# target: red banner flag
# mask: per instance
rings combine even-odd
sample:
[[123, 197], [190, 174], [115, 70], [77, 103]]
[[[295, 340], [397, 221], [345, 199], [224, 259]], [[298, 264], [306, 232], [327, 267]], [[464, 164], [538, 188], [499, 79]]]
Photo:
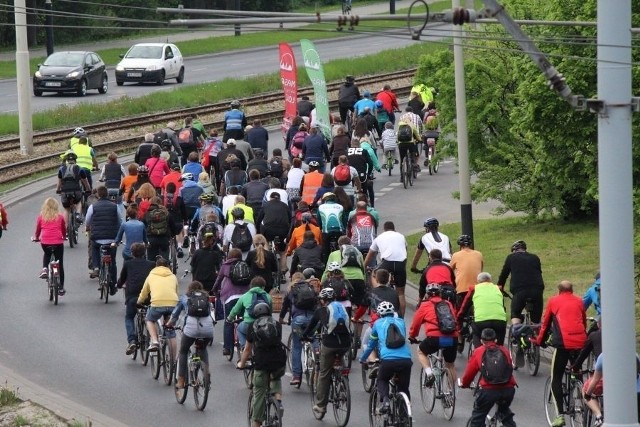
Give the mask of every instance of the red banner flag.
[[293, 119], [297, 113], [297, 69], [294, 54], [291, 47], [288, 43], [279, 43], [280, 72], [284, 95], [285, 105], [285, 111], [282, 126], [283, 137], [286, 138], [287, 132], [291, 125]]

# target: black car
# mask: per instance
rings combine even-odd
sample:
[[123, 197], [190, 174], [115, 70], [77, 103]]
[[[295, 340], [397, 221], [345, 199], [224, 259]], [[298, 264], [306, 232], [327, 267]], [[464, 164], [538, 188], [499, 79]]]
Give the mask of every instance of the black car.
[[33, 78], [33, 91], [35, 96], [41, 96], [43, 92], [74, 92], [80, 96], [86, 96], [87, 90], [96, 89], [103, 95], [108, 91], [108, 78], [105, 63], [96, 53], [83, 51], [66, 51], [54, 53], [47, 58], [43, 64], [39, 64]]

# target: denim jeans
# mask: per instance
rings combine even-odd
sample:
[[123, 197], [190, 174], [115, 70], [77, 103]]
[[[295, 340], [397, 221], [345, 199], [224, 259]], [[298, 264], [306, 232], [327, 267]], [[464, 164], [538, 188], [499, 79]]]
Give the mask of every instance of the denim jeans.
[[[233, 346], [234, 339], [233, 335], [233, 331], [234, 325], [231, 323], [225, 321], [223, 331], [223, 349], [231, 349]], [[237, 301], [237, 299], [233, 299], [226, 303], [224, 307], [225, 313], [225, 318], [227, 317], [228, 313], [230, 313]]]
[[301, 360], [302, 346], [300, 339], [302, 333], [306, 328], [310, 321], [312, 314], [308, 314], [298, 315], [294, 317], [291, 323], [292, 333], [292, 373], [294, 378], [300, 378], [302, 375], [302, 364]]
[[[116, 257], [117, 251], [117, 247], [110, 247], [109, 249], [111, 257], [111, 262], [109, 271], [111, 279], [110, 286], [114, 286], [118, 278], [117, 273]], [[92, 242], [92, 266], [94, 270], [99, 269], [101, 260], [100, 247], [104, 245], [93, 241]]]
[[135, 316], [137, 311], [136, 306], [138, 296], [131, 296], [126, 299], [125, 304], [125, 325], [127, 336], [127, 342], [130, 343], [137, 342], [137, 336], [135, 328]]
[[246, 339], [248, 332], [250, 324], [250, 323], [244, 321], [240, 323], [239, 322], [237, 330], [238, 338], [241, 348], [245, 348], [244, 347], [246, 343]]
[[[170, 306], [160, 307], [155, 307], [151, 306], [147, 312], [146, 321], [156, 322], [162, 318], [164, 318], [163, 322], [168, 321], [175, 307]], [[176, 334], [174, 329], [168, 329], [166, 334], [167, 338], [175, 338]], [[158, 331], [158, 332], [160, 336], [160, 331]]]

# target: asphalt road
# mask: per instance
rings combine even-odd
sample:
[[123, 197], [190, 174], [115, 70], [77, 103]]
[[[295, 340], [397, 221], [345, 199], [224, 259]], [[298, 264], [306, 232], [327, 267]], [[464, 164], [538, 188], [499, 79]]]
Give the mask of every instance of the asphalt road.
[[[72, 106], [79, 104], [95, 104], [108, 102], [125, 96], [138, 97], [161, 91], [169, 91], [187, 85], [218, 81], [228, 78], [249, 78], [255, 75], [278, 71], [278, 46], [276, 46], [185, 58], [185, 82], [178, 85], [175, 79], [167, 80], [164, 86], [157, 86], [153, 84], [143, 84], [127, 83], [119, 88], [115, 83], [115, 72], [112, 67], [108, 71], [110, 86], [106, 95], [101, 95], [95, 90], [89, 91], [86, 97], [78, 97], [72, 94], [45, 93], [43, 97], [34, 97], [30, 91], [32, 111], [41, 111], [55, 108], [63, 105]], [[316, 45], [323, 61], [329, 61], [335, 59], [368, 55], [387, 49], [400, 48], [419, 42], [411, 40], [407, 32], [402, 32], [374, 34], [346, 39], [341, 38], [318, 41]], [[17, 87], [15, 79], [0, 80], [0, 113], [17, 113]], [[294, 45], [294, 51], [301, 64], [302, 55], [298, 45]], [[439, 39], [447, 35], [442, 31], [437, 31], [435, 38]], [[423, 37], [422, 42], [430, 39]]]
[[[221, 356], [221, 323], [217, 326], [214, 346], [210, 349], [213, 387], [207, 409], [202, 413], [195, 410], [191, 396], [183, 407], [176, 403], [171, 389], [152, 379], [150, 369], [124, 355], [126, 340], [123, 318], [124, 314], [123, 296], [120, 292], [106, 305], [99, 300], [96, 280], [89, 280], [86, 268], [86, 238], [82, 236], [79, 248], [65, 248], [66, 282], [67, 293], [56, 308], [47, 299], [44, 281], [37, 278], [40, 269], [41, 251], [39, 245], [29, 242], [41, 203], [47, 196], [54, 196], [52, 179], [41, 182], [38, 193], [12, 205], [9, 210], [10, 228], [0, 241], [0, 257], [3, 273], [0, 277], [0, 300], [4, 302], [1, 317], [4, 328], [0, 341], [0, 365], [49, 390], [51, 399], [67, 399], [112, 419], [103, 425], [113, 425], [116, 421], [131, 426], [169, 426], [178, 425], [201, 426], [246, 426], [246, 402], [248, 394], [241, 374]], [[400, 231], [407, 233], [420, 227], [425, 216], [436, 216], [443, 222], [456, 221], [459, 216], [459, 203], [450, 196], [458, 185], [454, 162], [446, 161], [437, 175], [420, 174], [413, 187], [404, 191], [398, 184], [397, 168], [392, 177], [380, 174], [375, 183], [377, 197], [376, 206], [383, 220], [394, 220]], [[542, 366], [538, 378], [516, 373], [520, 385], [513, 406], [519, 426], [541, 426], [544, 422], [542, 399], [544, 383], [549, 371], [548, 366]], [[460, 391], [453, 421], [445, 421], [436, 408], [433, 415], [427, 415], [420, 406], [417, 358], [415, 362], [412, 382], [414, 425], [449, 426], [464, 426], [472, 408], [472, 393], [467, 390]], [[333, 425], [330, 413], [322, 424], [313, 420], [308, 392], [303, 386], [299, 391], [288, 387], [289, 373], [284, 379], [285, 426]], [[351, 385], [353, 406], [350, 426], [368, 426], [367, 410], [368, 396], [363, 390], [360, 379], [360, 368], [355, 366], [351, 376]], [[474, 206], [475, 218], [488, 216], [491, 204]], [[281, 144], [280, 133], [271, 132], [272, 148]], [[466, 358], [461, 355], [456, 364], [459, 374], [464, 370]], [[409, 298], [415, 300], [417, 293], [414, 289], [408, 289]], [[182, 279], [180, 287], [185, 288], [188, 280]], [[290, 330], [285, 327], [285, 338]]]

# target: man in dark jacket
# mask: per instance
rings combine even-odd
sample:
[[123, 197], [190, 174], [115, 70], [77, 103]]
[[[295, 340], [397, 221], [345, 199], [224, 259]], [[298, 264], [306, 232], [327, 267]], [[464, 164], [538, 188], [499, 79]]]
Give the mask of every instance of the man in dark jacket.
[[249, 130], [246, 136], [247, 141], [251, 146], [252, 149], [261, 149], [265, 152], [268, 152], [268, 144], [269, 136], [268, 132], [262, 125], [261, 121], [257, 118], [253, 123], [253, 127]]
[[127, 334], [128, 345], [126, 349], [126, 355], [132, 355], [137, 349], [140, 344], [136, 333], [134, 320], [136, 313], [136, 305], [139, 294], [148, 275], [155, 266], [155, 262], [149, 261], [145, 258], [146, 249], [144, 243], [134, 243], [131, 247], [131, 253], [133, 258], [125, 262], [121, 271], [120, 276], [117, 282], [117, 287], [122, 288], [126, 282], [125, 295], [125, 326]]
[[250, 161], [248, 163], [247, 167], [247, 171], [254, 169], [258, 170], [260, 174], [260, 178], [264, 178], [267, 176], [269, 169], [269, 164], [265, 156], [265, 152], [259, 148], [255, 148], [254, 151], [254, 158]]
[[284, 275], [287, 269], [286, 262], [287, 258], [285, 253], [286, 249], [286, 245], [285, 240], [289, 232], [291, 219], [289, 206], [280, 200], [280, 194], [277, 192], [271, 192], [269, 201], [265, 203], [256, 219], [256, 224], [261, 234], [263, 234], [269, 243], [279, 237], [279, 241], [276, 245], [276, 249], [279, 253], [280, 257], [280, 268]]
[[269, 188], [268, 184], [261, 180], [260, 172], [255, 169], [249, 169], [249, 177], [250, 181], [244, 185], [241, 191], [242, 196], [244, 196], [246, 200], [246, 204], [252, 208], [254, 213], [254, 218], [257, 218], [261, 214], [263, 199], [266, 192]]
[[309, 117], [311, 116], [311, 112], [315, 107], [315, 106], [310, 100], [308, 96], [302, 96], [300, 101], [298, 101], [297, 106], [297, 112], [298, 116], [305, 117]]
[[319, 125], [315, 122], [311, 128], [310, 133], [304, 140], [302, 148], [302, 155], [304, 160], [307, 164], [312, 161], [317, 161], [319, 164], [319, 171], [324, 173], [325, 161], [329, 159], [329, 153], [327, 141], [323, 135], [319, 131]]
[[231, 166], [229, 162], [226, 161], [230, 155], [235, 155], [236, 158], [240, 160], [240, 167], [242, 170], [246, 170], [247, 164], [247, 160], [245, 156], [241, 151], [236, 148], [236, 139], [230, 138], [226, 143], [228, 147], [223, 149], [219, 152], [217, 157], [218, 163], [217, 173], [219, 174], [217, 177], [217, 188], [220, 188], [220, 182], [223, 178], [226, 171], [230, 170]]
[[154, 134], [150, 133], [146, 133], [144, 139], [144, 143], [140, 144], [134, 156], [134, 162], [140, 165], [144, 165], [149, 158], [151, 158], [151, 150], [154, 144]]
[[360, 98], [359, 89], [355, 83], [355, 79], [352, 75], [347, 75], [343, 84], [339, 89], [338, 98], [340, 118], [342, 123], [345, 124], [348, 112], [353, 112], [353, 106]]
[[295, 272], [299, 269], [303, 270], [307, 268], [313, 268], [316, 272], [317, 277], [321, 277], [325, 267], [322, 258], [323, 247], [316, 242], [314, 232], [309, 230], [304, 233], [304, 239], [302, 244], [294, 251], [291, 264], [291, 271]]

